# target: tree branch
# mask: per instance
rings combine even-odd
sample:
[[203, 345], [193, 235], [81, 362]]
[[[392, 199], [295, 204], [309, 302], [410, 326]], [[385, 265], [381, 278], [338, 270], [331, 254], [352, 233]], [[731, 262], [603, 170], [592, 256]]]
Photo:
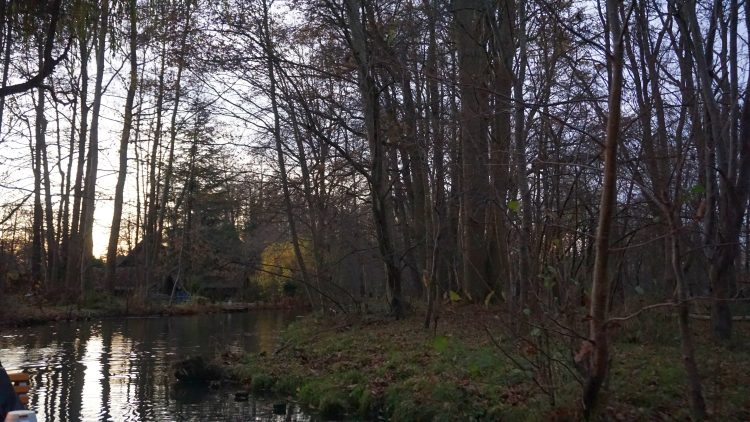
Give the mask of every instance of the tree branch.
[[0, 97], [10, 96], [16, 94], [41, 86], [44, 80], [53, 73], [54, 69], [62, 60], [66, 58], [72, 42], [72, 38], [70, 38], [62, 54], [56, 59], [52, 59], [52, 53], [55, 35], [61, 7], [62, 0], [55, 0], [51, 13], [51, 20], [48, 29], [45, 44], [43, 65], [38, 74], [26, 81], [21, 83], [7, 86], [0, 88]]

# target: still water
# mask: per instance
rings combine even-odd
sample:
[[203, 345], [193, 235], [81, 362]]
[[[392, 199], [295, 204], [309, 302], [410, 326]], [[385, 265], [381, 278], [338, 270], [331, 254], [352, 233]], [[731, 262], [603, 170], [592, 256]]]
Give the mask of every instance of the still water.
[[0, 331], [0, 362], [10, 372], [25, 370], [31, 374], [32, 384], [29, 408], [37, 412], [40, 421], [304, 421], [310, 419], [293, 405], [288, 406], [286, 415], [273, 415], [273, 400], [250, 397], [249, 401], [237, 402], [233, 396], [239, 387], [223, 387], [218, 390], [203, 388], [186, 388], [175, 384], [171, 364], [189, 355], [216, 356], [225, 351], [274, 351], [280, 332], [294, 318], [294, 314], [277, 311], [255, 311], [247, 313], [145, 318], [109, 319], [79, 322], [59, 322], [50, 325]]

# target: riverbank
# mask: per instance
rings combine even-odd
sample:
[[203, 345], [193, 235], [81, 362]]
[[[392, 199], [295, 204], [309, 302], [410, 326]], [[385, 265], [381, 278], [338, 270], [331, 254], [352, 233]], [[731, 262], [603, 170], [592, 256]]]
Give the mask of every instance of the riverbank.
[[172, 316], [220, 313], [243, 312], [258, 309], [283, 310], [304, 308], [301, 304], [289, 301], [280, 303], [252, 302], [211, 302], [203, 298], [170, 305], [165, 302], [136, 303], [125, 298], [102, 297], [79, 304], [55, 305], [34, 303], [20, 296], [4, 296], [0, 302], [0, 327], [21, 327], [47, 323], [57, 321], [74, 321], [101, 318], [126, 317]]
[[[572, 349], [544, 330], [533, 330], [523, 341], [511, 341], [500, 314], [484, 308], [466, 306], [446, 309], [435, 332], [423, 330], [421, 316], [398, 321], [370, 318], [308, 316], [288, 327], [275, 354], [250, 354], [234, 367], [234, 374], [257, 394], [267, 393], [291, 397], [327, 419], [346, 418], [372, 419], [379, 415], [394, 420], [579, 420], [580, 375], [575, 368]], [[623, 327], [614, 347], [612, 374], [605, 397], [604, 418], [608, 420], [687, 420], [689, 413], [675, 320], [667, 313], [650, 315]], [[737, 343], [728, 348], [713, 346], [709, 340], [708, 324], [696, 325], [698, 356], [710, 416], [717, 420], [750, 420], [750, 374], [747, 370], [750, 353], [747, 346], [748, 331], [746, 326], [737, 326]]]

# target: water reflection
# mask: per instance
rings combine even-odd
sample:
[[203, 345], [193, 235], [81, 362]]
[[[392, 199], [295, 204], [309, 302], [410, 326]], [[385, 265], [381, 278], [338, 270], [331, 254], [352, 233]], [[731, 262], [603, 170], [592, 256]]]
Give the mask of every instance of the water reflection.
[[173, 362], [188, 355], [212, 356], [227, 350], [273, 351], [279, 332], [295, 315], [270, 311], [241, 314], [225, 314], [179, 317], [116, 319], [87, 322], [63, 322], [51, 325], [4, 332], [0, 340], [0, 360], [9, 371], [28, 370], [33, 378], [29, 405], [44, 421], [148, 421], [309, 420], [297, 408], [291, 408], [287, 415], [272, 415], [272, 402], [251, 398], [249, 402], [234, 402], [233, 390], [225, 389], [218, 390], [183, 388], [174, 385], [170, 367]]

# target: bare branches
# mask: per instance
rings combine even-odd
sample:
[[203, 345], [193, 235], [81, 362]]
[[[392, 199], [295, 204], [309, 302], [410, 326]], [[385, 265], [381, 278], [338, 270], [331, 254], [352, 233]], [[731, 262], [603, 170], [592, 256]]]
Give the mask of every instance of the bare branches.
[[30, 89], [41, 86], [46, 78], [52, 74], [55, 68], [60, 62], [66, 58], [72, 42], [72, 38], [68, 40], [67, 44], [62, 53], [59, 57], [53, 59], [52, 55], [54, 40], [61, 11], [62, 0], [56, 0], [50, 13], [51, 17], [50, 23], [48, 27], [44, 49], [44, 53], [43, 64], [38, 74], [24, 82], [17, 84], [6, 86], [0, 88], [0, 97], [8, 96], [24, 92]]

